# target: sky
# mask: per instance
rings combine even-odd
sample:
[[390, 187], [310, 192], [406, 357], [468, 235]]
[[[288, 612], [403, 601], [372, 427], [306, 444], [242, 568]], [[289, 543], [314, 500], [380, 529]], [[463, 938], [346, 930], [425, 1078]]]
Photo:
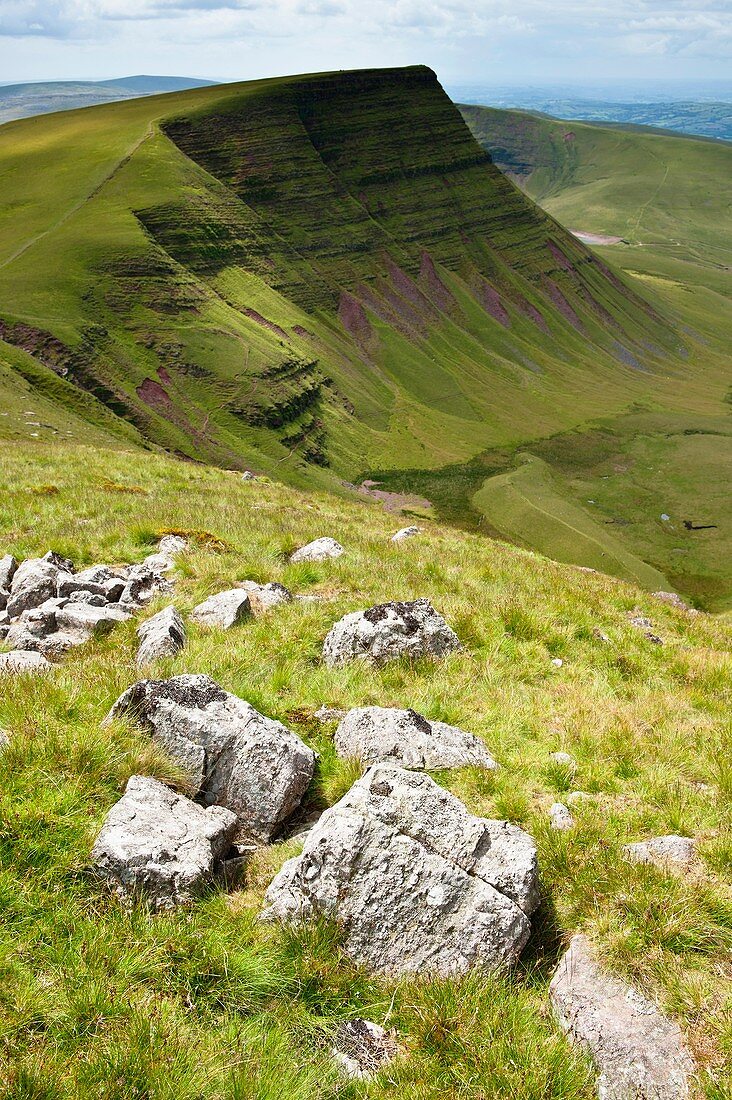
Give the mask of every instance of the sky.
[[473, 83], [532, 84], [654, 80], [675, 82], [726, 79], [732, 74], [732, 0], [396, 0], [0, 0], [0, 83], [56, 79], [97, 79], [145, 73], [234, 80], [301, 72], [421, 63], [431, 65], [444, 83], [455, 85]]

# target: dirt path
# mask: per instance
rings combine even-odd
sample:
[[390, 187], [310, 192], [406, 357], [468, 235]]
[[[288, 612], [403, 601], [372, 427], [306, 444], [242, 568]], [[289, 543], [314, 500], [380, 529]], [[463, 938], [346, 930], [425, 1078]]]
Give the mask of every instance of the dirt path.
[[49, 227], [27, 241], [10, 256], [0, 264], [0, 270], [16, 260], [37, 243], [56, 230], [64, 224], [89, 201], [95, 197], [132, 158], [144, 142], [153, 136], [154, 128], [152, 121], [147, 130], [128, 150], [106, 175], [94, 188], [71, 207]]

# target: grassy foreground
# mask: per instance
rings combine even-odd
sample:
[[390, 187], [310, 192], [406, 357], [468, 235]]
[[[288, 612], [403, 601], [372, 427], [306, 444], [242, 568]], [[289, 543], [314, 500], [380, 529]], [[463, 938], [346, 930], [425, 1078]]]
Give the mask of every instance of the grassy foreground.
[[[387, 981], [370, 977], [342, 957], [335, 928], [283, 931], [256, 923], [265, 887], [297, 841], [261, 851], [242, 889], [230, 895], [214, 891], [186, 911], [155, 917], [112, 901], [88, 871], [89, 848], [104, 816], [133, 772], [175, 782], [179, 777], [140, 731], [121, 723], [100, 727], [115, 697], [136, 678], [134, 624], [71, 654], [48, 680], [9, 680], [0, 687], [0, 724], [13, 738], [0, 763], [0, 1092], [13, 1100], [139, 1099], [294, 1100], [341, 1097], [590, 1099], [595, 1087], [588, 1065], [565, 1043], [548, 1010], [547, 984], [564, 940], [579, 927], [591, 932], [609, 965], [656, 997], [684, 1028], [700, 1065], [699, 1095], [728, 1099], [732, 1043], [731, 900], [730, 630], [712, 617], [684, 615], [619, 580], [583, 572], [491, 540], [429, 524], [420, 538], [392, 546], [395, 520], [367, 504], [351, 503], [147, 454], [39, 444], [0, 446], [0, 551], [26, 555], [53, 548], [82, 563], [139, 560], [165, 529], [190, 531], [195, 547], [180, 561], [175, 603], [184, 612], [207, 595], [240, 579], [280, 580], [296, 593], [320, 595], [321, 602], [297, 602], [225, 634], [189, 626], [189, 646], [159, 673], [203, 672], [290, 726], [322, 754], [309, 808], [333, 803], [354, 779], [352, 768], [335, 760], [330, 729], [311, 718], [318, 705], [406, 705], [479, 734], [503, 767], [494, 778], [473, 770], [437, 775], [477, 813], [508, 818], [530, 829], [539, 844], [544, 900], [522, 963], [512, 977], [475, 974], [461, 981]], [[461, 637], [466, 649], [440, 665], [396, 663], [380, 671], [361, 666], [327, 671], [318, 658], [324, 634], [341, 614], [386, 599], [428, 596]], [[328, 1057], [330, 1033], [350, 1016], [364, 1016], [397, 1029], [407, 1055], [372, 1083], [345, 1085], [336, 1078]], [[704, 871], [679, 878], [623, 861], [623, 843], [671, 831], [700, 837]], [[289, 567], [286, 554], [321, 533], [338, 537], [348, 552], [338, 561]], [[561, 835], [547, 828], [547, 807], [571, 787], [591, 794], [575, 810], [577, 828]], [[651, 618], [665, 645], [655, 646], [627, 621], [636, 606]], [[554, 750], [567, 750], [579, 761], [575, 780], [548, 759]]]

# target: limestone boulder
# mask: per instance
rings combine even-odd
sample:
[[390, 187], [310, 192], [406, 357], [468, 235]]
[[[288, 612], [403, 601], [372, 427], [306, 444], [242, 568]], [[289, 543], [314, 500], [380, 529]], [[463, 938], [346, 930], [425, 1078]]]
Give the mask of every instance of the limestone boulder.
[[603, 970], [595, 958], [589, 940], [584, 935], [575, 935], [550, 984], [550, 997], [557, 1020], [568, 1036], [591, 1056], [599, 1073], [597, 1089], [600, 1100], [684, 1100], [691, 1095], [691, 1083], [695, 1067], [679, 1027], [665, 1016], [653, 1002], [636, 990]]
[[335, 745], [339, 756], [361, 760], [365, 764], [388, 762], [405, 768], [435, 770], [445, 768], [473, 766], [494, 770], [499, 767], [482, 742], [475, 735], [438, 721], [430, 721], [414, 711], [372, 706], [352, 709], [341, 720], [335, 735]]
[[111, 884], [117, 893], [126, 898], [143, 897], [154, 909], [171, 909], [192, 899], [205, 884], [210, 883], [231, 845], [237, 822], [235, 814], [220, 806], [204, 808], [152, 778], [132, 775], [122, 798], [109, 810], [93, 849], [92, 860], [97, 873]]
[[298, 549], [290, 556], [290, 563], [307, 562], [319, 562], [340, 557], [345, 551], [343, 546], [332, 537], [320, 537]]
[[212, 596], [194, 608], [190, 616], [193, 621], [201, 625], [223, 629], [229, 629], [241, 623], [251, 615], [251, 606], [249, 596], [245, 590], [237, 588], [221, 592]]
[[127, 690], [113, 706], [109, 718], [129, 716], [149, 732], [187, 774], [193, 787], [205, 802], [223, 805], [235, 812], [239, 820], [238, 837], [247, 837], [259, 842], [267, 842], [298, 807], [313, 776], [316, 756], [297, 736], [280, 723], [262, 715], [247, 702], [225, 691], [206, 675], [183, 675], [164, 680], [142, 680]]
[[323, 657], [328, 667], [335, 667], [357, 658], [380, 664], [399, 657], [417, 658], [421, 657], [440, 658], [461, 648], [461, 644], [456, 635], [426, 598], [408, 602], [391, 602], [348, 614], [332, 627], [324, 642]]
[[517, 959], [530, 934], [529, 916], [539, 901], [536, 848], [530, 836], [512, 824], [473, 817], [458, 799], [437, 785], [428, 775], [379, 763], [370, 769], [335, 806], [325, 812], [306, 838], [302, 854], [286, 862], [267, 891], [263, 919], [296, 922], [324, 917], [339, 923], [346, 952], [357, 962], [379, 973], [460, 974], [474, 966], [490, 968], [508, 966]]
[[182, 618], [173, 605], [165, 608], [141, 624], [137, 630], [139, 645], [136, 661], [138, 667], [142, 667], [164, 657], [174, 656], [184, 647], [186, 639], [185, 627]]

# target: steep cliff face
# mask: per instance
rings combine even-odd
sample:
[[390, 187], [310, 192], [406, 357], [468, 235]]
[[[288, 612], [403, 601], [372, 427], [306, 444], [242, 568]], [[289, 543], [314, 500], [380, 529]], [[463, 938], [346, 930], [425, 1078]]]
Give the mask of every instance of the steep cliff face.
[[[73, 121], [77, 163], [94, 165], [86, 191], [36, 236], [23, 237], [0, 269], [4, 341], [21, 332], [27, 350], [55, 348], [40, 362], [87, 390], [151, 441], [185, 454], [226, 465], [254, 464], [302, 480], [325, 468], [349, 477], [371, 465], [430, 466], [468, 458], [492, 443], [541, 435], [640, 394], [649, 376], [675, 352], [678, 340], [648, 304], [508, 181], [476, 142], [430, 70], [419, 67], [285, 79], [222, 87], [92, 110]], [[32, 120], [55, 150], [48, 171], [72, 167], [72, 149], [62, 148], [72, 115]], [[0, 141], [0, 162], [22, 173], [36, 155], [36, 131], [24, 146], [22, 122], [13, 145]], [[123, 155], [106, 152], [118, 135], [130, 138]], [[53, 265], [40, 264], [39, 239]]]

